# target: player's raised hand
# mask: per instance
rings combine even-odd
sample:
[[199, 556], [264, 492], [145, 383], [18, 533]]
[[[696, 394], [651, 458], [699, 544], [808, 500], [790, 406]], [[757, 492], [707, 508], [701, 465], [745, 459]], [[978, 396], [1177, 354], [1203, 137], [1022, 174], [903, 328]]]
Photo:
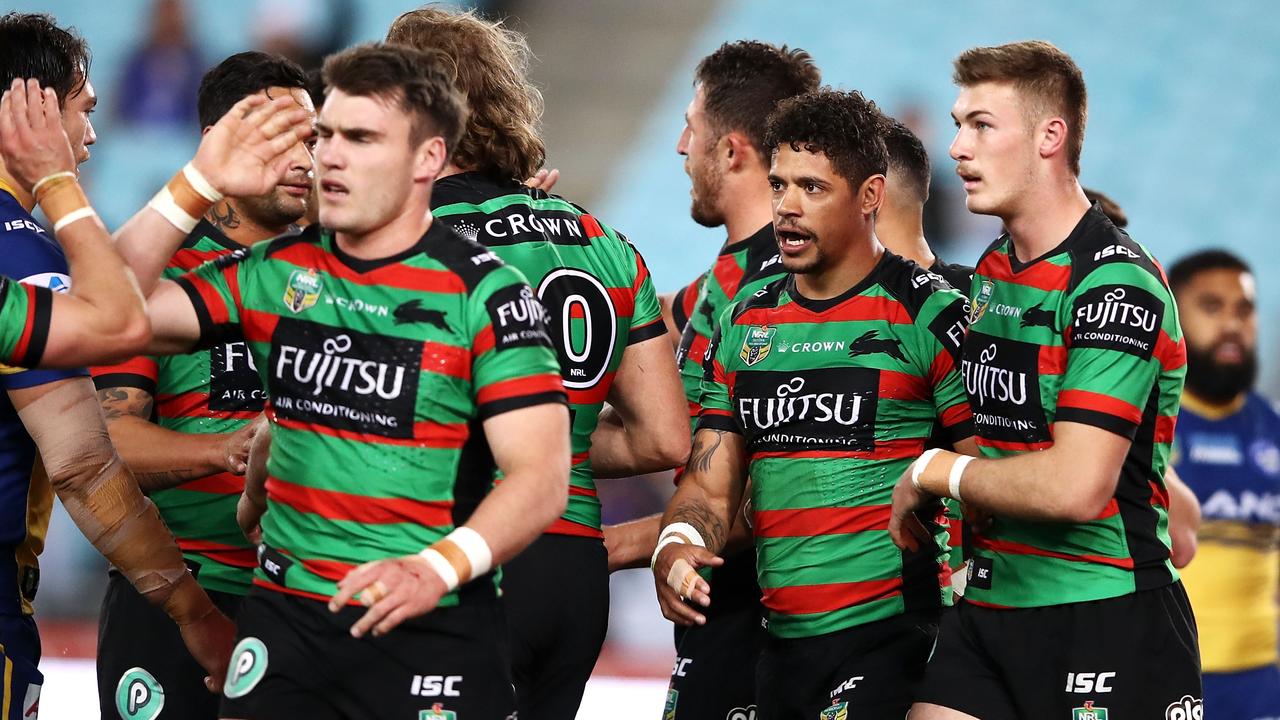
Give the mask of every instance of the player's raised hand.
[[351, 634], [358, 638], [371, 631], [376, 637], [386, 634], [405, 620], [423, 615], [433, 610], [448, 591], [446, 584], [426, 560], [416, 555], [411, 555], [366, 563], [349, 572], [338, 585], [338, 593], [330, 600], [329, 609], [336, 613], [356, 596], [370, 609], [351, 627]]
[[913, 551], [917, 551], [923, 542], [932, 542], [932, 537], [914, 512], [932, 497], [916, 488], [911, 478], [913, 463], [901, 476], [893, 490], [891, 512], [888, 527], [889, 534], [893, 542], [901, 549]]
[[662, 548], [653, 566], [658, 599], [664, 616], [676, 624], [687, 626], [705, 624], [706, 618], [692, 606], [691, 602], [707, 608], [710, 604], [710, 584], [696, 572], [704, 567], [719, 567], [725, 561], [705, 548], [693, 544], [671, 543]]
[[38, 80], [15, 79], [0, 99], [0, 153], [11, 176], [28, 192], [41, 179], [60, 172], [74, 172], [76, 168], [75, 157], [61, 122], [61, 115], [55, 91], [51, 88], [41, 89]]
[[269, 100], [261, 93], [246, 97], [231, 108], [203, 137], [192, 164], [219, 193], [234, 197], [248, 197], [262, 195], [274, 189], [289, 168], [289, 150], [312, 135], [313, 131], [310, 115], [289, 93]]
[[560, 170], [553, 168], [554, 169], [541, 168], [534, 175], [524, 181], [524, 185], [533, 189], [537, 189], [549, 193], [558, 181], [560, 177]]

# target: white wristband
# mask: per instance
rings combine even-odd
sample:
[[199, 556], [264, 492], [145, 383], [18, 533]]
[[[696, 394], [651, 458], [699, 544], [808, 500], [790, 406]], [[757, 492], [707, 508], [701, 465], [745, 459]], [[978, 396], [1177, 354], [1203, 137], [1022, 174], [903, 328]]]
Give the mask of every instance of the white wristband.
[[445, 537], [457, 545], [467, 557], [471, 566], [471, 579], [479, 577], [488, 572], [492, 566], [492, 553], [488, 544], [478, 532], [471, 528], [463, 526], [457, 528]]
[[53, 229], [56, 234], [71, 224], [80, 220], [98, 216], [92, 207], [84, 207], [71, 212], [64, 216], [56, 222]]
[[164, 187], [148, 202], [148, 206], [158, 213], [178, 229], [187, 234], [191, 233], [199, 222], [199, 218], [194, 218], [178, 205], [168, 188]]
[[189, 162], [183, 167], [182, 172], [195, 191], [209, 201], [215, 203], [223, 199], [224, 195], [216, 190], [198, 170]]
[[700, 533], [690, 524], [683, 522], [676, 522], [668, 525], [661, 531], [657, 545], [651, 557], [650, 569], [655, 566], [658, 555], [666, 545], [675, 543], [690, 544], [706, 548], [705, 542]]
[[967, 455], [960, 455], [956, 460], [950, 471], [948, 483], [948, 488], [949, 496], [958, 501], [963, 501], [959, 490], [964, 469], [974, 458]]
[[441, 578], [450, 592], [457, 588], [459, 584], [459, 578], [455, 569], [441, 553], [429, 547], [429, 548], [422, 550], [419, 554], [433, 569]]
[[939, 448], [932, 448], [924, 452], [915, 462], [912, 468], [911, 477], [911, 481], [914, 488], [919, 491], [925, 492], [919, 483], [919, 478], [930, 462], [942, 450]]

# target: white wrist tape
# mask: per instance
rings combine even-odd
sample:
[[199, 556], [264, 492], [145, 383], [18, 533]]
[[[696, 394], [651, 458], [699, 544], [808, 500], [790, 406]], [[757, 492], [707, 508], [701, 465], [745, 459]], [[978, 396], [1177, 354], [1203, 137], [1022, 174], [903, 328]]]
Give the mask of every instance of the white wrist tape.
[[223, 199], [224, 195], [216, 190], [198, 170], [189, 162], [183, 167], [182, 172], [189, 182], [194, 190], [206, 199], [215, 203]]
[[913, 486], [917, 491], [926, 492], [921, 486], [919, 482], [919, 478], [930, 462], [942, 450], [939, 448], [934, 448], [925, 451], [915, 462], [912, 467], [911, 480]]
[[84, 207], [66, 214], [55, 223], [53, 228], [55, 233], [60, 232], [66, 227], [77, 221], [89, 218], [97, 217], [97, 214], [92, 207]]
[[441, 578], [450, 592], [457, 588], [460, 583], [457, 572], [445, 557], [437, 551], [429, 547], [418, 554], [430, 564], [433, 569]]
[[471, 567], [469, 580], [481, 576], [492, 568], [492, 553], [488, 544], [478, 532], [471, 528], [463, 526], [457, 528], [445, 538], [451, 540], [465, 553]]
[[964, 469], [974, 458], [967, 455], [960, 455], [956, 460], [950, 471], [948, 483], [948, 493], [950, 497], [958, 501], [962, 501], [960, 490], [961, 481]]
[[675, 522], [668, 525], [661, 531], [657, 545], [651, 559], [650, 565], [651, 569], [655, 566], [658, 555], [665, 546], [672, 543], [691, 544], [705, 548], [706, 544], [698, 530], [688, 523], [682, 522]]
[[419, 553], [421, 557], [428, 561], [444, 581], [450, 592], [461, 584], [489, 572], [492, 565], [492, 552], [484, 538], [476, 531], [467, 527], [458, 527], [447, 536]]
[[188, 234], [193, 231], [200, 219], [194, 217], [177, 204], [169, 188], [165, 186], [148, 203], [148, 207], [154, 210], [167, 220], [172, 225], [183, 232]]

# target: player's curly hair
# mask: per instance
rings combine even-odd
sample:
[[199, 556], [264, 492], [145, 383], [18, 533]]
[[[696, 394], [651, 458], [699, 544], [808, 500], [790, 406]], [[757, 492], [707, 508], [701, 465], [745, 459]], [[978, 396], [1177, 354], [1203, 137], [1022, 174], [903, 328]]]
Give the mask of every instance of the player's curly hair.
[[400, 44], [439, 54], [454, 76], [454, 83], [465, 96], [470, 112], [463, 137], [453, 155], [453, 163], [465, 169], [495, 172], [510, 178], [522, 180], [534, 174], [545, 163], [546, 149], [538, 129], [544, 106], [541, 92], [526, 78], [532, 54], [524, 36], [497, 23], [486, 20], [472, 11], [462, 12], [431, 5], [404, 13], [392, 23], [386, 39], [388, 43]]
[[887, 174], [888, 156], [884, 138], [887, 120], [875, 104], [857, 91], [838, 91], [825, 88], [782, 101], [768, 120], [766, 143], [772, 153], [785, 143], [794, 150], [825, 154], [837, 174], [847, 180], [855, 191], [868, 178], [877, 174]]
[[712, 131], [712, 143], [728, 132], [736, 131], [744, 134], [755, 147], [767, 165], [769, 153], [765, 141], [766, 119], [779, 101], [818, 89], [822, 75], [808, 52], [798, 48], [779, 47], [760, 41], [742, 40], [725, 43], [712, 53], [701, 60], [695, 71], [695, 86], [703, 90], [705, 112]]

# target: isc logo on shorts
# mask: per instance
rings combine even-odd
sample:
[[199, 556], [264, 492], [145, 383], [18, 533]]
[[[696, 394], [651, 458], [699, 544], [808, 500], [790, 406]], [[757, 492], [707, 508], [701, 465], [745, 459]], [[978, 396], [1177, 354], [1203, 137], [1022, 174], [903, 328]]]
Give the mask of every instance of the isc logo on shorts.
[[411, 688], [411, 695], [426, 697], [460, 697], [460, 691], [456, 688], [463, 682], [463, 676], [419, 675], [414, 675]]

